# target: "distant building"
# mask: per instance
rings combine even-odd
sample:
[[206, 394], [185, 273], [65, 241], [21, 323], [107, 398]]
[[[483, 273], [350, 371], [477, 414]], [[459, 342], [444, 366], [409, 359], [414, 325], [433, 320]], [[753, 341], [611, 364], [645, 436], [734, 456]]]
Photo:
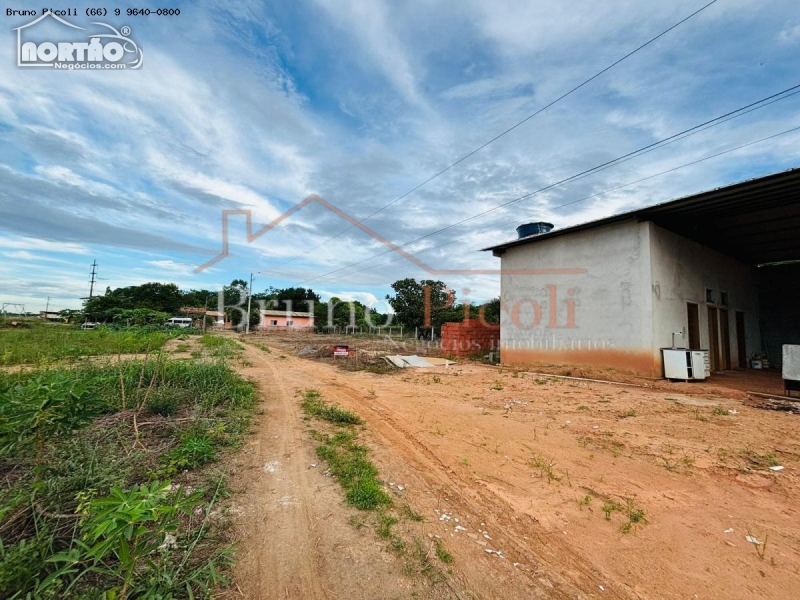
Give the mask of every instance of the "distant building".
[[571, 227], [550, 230], [545, 223], [527, 230], [519, 227], [520, 238], [485, 249], [501, 259], [501, 317], [500, 346], [501, 362], [508, 365], [571, 364], [628, 370], [645, 376], [662, 377], [661, 349], [673, 347], [708, 351], [712, 371], [749, 367], [748, 359], [765, 355], [773, 366], [780, 365], [782, 344], [800, 344], [800, 170], [791, 170]]
[[52, 312], [40, 311], [39, 315], [39, 319], [54, 322], [60, 322], [65, 320], [65, 317], [58, 312]]
[[261, 312], [261, 321], [259, 325], [259, 330], [314, 330], [314, 314], [309, 312], [288, 311], [274, 310], [265, 310]]
[[220, 311], [205, 311], [205, 317], [210, 317], [213, 319], [215, 327], [224, 327], [226, 324], [226, 316], [224, 312]]

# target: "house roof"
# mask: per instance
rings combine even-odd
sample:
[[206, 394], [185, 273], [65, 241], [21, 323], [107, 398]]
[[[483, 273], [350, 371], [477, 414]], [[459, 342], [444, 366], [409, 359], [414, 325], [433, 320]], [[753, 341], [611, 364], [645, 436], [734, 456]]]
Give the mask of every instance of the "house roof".
[[300, 317], [310, 318], [314, 318], [314, 314], [309, 312], [288, 311], [284, 310], [265, 310], [261, 312], [261, 314], [267, 316]]
[[509, 241], [483, 249], [499, 257], [509, 248], [542, 241], [551, 238], [627, 220], [650, 221], [666, 229], [750, 264], [756, 265], [787, 261], [800, 260], [800, 167], [711, 190], [589, 222]]

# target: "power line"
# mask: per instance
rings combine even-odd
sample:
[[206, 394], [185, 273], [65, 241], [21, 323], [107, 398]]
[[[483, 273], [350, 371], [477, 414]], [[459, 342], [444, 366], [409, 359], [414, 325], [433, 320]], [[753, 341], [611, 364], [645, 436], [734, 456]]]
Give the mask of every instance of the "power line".
[[[800, 130], [800, 125], [772, 135], [725, 150], [645, 177], [600, 191], [585, 197], [558, 205], [549, 209], [550, 212], [575, 204], [655, 178], [731, 153], [741, 149], [767, 141]], [[471, 233], [438, 245], [423, 249], [415, 252], [415, 256], [442, 248], [465, 239], [500, 229], [511, 224], [518, 223], [522, 220], [518, 218], [483, 230], [476, 233]], [[389, 264], [405, 257], [397, 256], [387, 261], [367, 268], [365, 270], [372, 270]], [[534, 213], [539, 217], [542, 213]], [[324, 274], [323, 278], [329, 276]]]
[[[362, 224], [374, 216], [413, 193], [485, 148], [580, 89], [632, 56], [705, 10], [719, 0], [713, 0], [620, 58], [563, 94], [466, 154], [398, 197], [379, 208], [357, 223]], [[317, 245], [279, 264], [278, 267], [286, 265], [310, 253], [354, 228], [356, 224], [351, 225]]]
[[[648, 152], [708, 128], [712, 124], [717, 125], [734, 117], [743, 115], [765, 106], [794, 95], [795, 90], [800, 91], [800, 84], [798, 84], [724, 114], [615, 158], [570, 176], [471, 216], [452, 224], [433, 231], [396, 247], [403, 248], [411, 244], [443, 232], [480, 217], [510, 205], [565, 184], [612, 167]], [[394, 250], [389, 249], [327, 273], [305, 280], [299, 283], [306, 283], [333, 274], [360, 264]]]

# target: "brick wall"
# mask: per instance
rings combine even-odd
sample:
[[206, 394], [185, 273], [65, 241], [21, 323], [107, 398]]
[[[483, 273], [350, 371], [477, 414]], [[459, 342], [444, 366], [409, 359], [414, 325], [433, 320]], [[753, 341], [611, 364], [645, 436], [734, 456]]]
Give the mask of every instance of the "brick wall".
[[466, 320], [461, 322], [443, 324], [441, 329], [442, 349], [444, 354], [458, 356], [470, 356], [495, 350], [499, 347], [500, 331], [500, 325], [486, 325], [478, 320]]

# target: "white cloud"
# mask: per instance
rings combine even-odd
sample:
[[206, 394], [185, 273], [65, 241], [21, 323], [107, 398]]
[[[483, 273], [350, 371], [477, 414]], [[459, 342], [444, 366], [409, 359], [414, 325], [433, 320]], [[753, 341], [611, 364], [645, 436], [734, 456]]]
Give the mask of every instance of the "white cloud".
[[28, 260], [32, 260], [37, 258], [37, 256], [29, 252], [24, 250], [9, 252], [2, 253], [8, 258], [15, 259]]
[[68, 168], [61, 166], [37, 166], [34, 170], [45, 178], [60, 184], [64, 184], [80, 188], [93, 195], [106, 195], [112, 197], [119, 194], [118, 190], [108, 185], [95, 181], [87, 179], [77, 174]]
[[87, 254], [89, 249], [81, 244], [57, 242], [26, 237], [22, 238], [8, 238], [0, 237], [0, 247], [27, 250], [39, 250], [53, 252], [73, 254]]
[[186, 275], [191, 275], [196, 265], [168, 260], [149, 260], [144, 262], [162, 271], [167, 271], [173, 273], [178, 273]]
[[797, 43], [800, 39], [800, 25], [792, 25], [794, 26], [789, 26], [782, 30], [778, 35], [778, 40], [783, 43]]
[[[404, 193], [699, 6], [694, 0], [681, 0], [648, 8], [633, 0], [602, 4], [585, 0], [568, 5], [528, 0], [469, 1], [458, 5], [432, 0], [414, 6], [365, 0], [318, 0], [325, 10], [298, 13], [290, 6], [275, 12], [252, 0], [221, 11], [209, 2], [201, 2], [179, 39], [156, 27], [141, 41], [149, 58], [138, 73], [37, 73], [13, 68], [13, 45], [0, 45], [0, 166], [22, 177], [55, 183], [49, 205], [129, 229], [131, 239], [143, 231], [186, 242], [181, 252], [220, 248], [220, 209], [241, 206], [252, 210], [256, 229], [313, 191], [360, 219]], [[785, 70], [800, 61], [800, 26], [785, 19], [794, 2], [775, 0], [769, 9], [758, 3], [730, 0], [718, 3], [581, 90], [370, 219], [368, 225], [393, 242], [403, 243], [785, 87]], [[798, 160], [798, 151], [784, 139], [646, 183], [566, 207], [559, 205], [789, 126], [798, 112], [795, 98], [602, 173], [541, 194], [411, 246], [416, 252], [464, 237], [459, 242], [418, 255], [436, 268], [497, 268], [498, 261], [476, 249], [514, 236], [514, 223], [542, 218], [563, 226], [730, 182], [742, 173], [780, 169]], [[309, 207], [247, 247], [241, 216], [231, 221], [231, 256], [214, 267], [224, 273], [282, 270], [288, 285], [382, 252], [386, 249], [356, 228], [282, 268], [277, 265], [349, 227], [319, 207]], [[402, 276], [428, 276], [402, 258], [389, 254], [312, 283], [346, 294], [365, 302], [383, 295], [371, 292]], [[27, 238], [0, 238], [8, 261], [45, 260], [49, 252], [88, 254], [86, 228], [58, 243], [42, 227]], [[151, 256], [126, 253], [114, 283], [152, 273], [192, 284], [193, 255], [168, 256], [154, 243]], [[480, 276], [474, 285], [452, 278], [485, 298], [496, 295], [496, 280]], [[78, 203], [76, 189], [95, 197]], [[17, 218], [36, 223], [36, 210]], [[91, 250], [105, 252], [109, 247], [97, 242]], [[54, 237], [66, 227], [59, 221]]]
[[357, 301], [369, 307], [375, 307], [375, 306], [386, 302], [382, 299], [378, 299], [376, 295], [370, 292], [356, 291], [338, 291], [318, 290], [317, 292], [325, 302], [326, 301], [334, 297], [338, 298], [345, 301]]

